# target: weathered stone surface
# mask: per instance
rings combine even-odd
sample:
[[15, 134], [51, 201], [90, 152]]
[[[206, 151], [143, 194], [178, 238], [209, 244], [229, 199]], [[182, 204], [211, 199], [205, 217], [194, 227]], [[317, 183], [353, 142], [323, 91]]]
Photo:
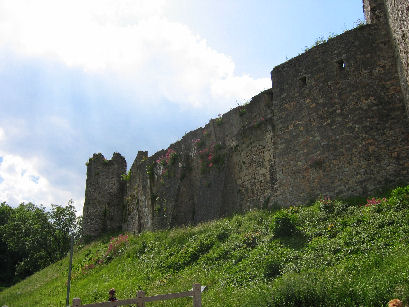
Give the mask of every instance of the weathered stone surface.
[[[404, 106], [399, 77], [394, 58], [394, 48], [387, 28], [383, 22], [363, 26], [345, 33], [273, 69], [272, 74], [276, 131], [276, 169], [278, 176], [278, 190], [276, 198], [279, 203], [288, 204], [299, 204], [322, 195], [342, 197], [372, 193], [382, 187], [395, 185], [403, 181], [407, 183], [409, 178], [404, 163], [409, 159], [409, 126]], [[392, 152], [400, 152], [400, 158], [393, 157]]]
[[406, 107], [409, 115], [409, 1], [405, 0], [387, 0], [385, 1], [388, 14], [388, 20], [395, 46], [398, 64], [399, 73], [401, 78], [401, 82], [402, 90], [404, 94], [406, 102]]
[[95, 237], [105, 232], [121, 229], [123, 217], [123, 202], [125, 185], [120, 176], [126, 173], [126, 163], [125, 158], [118, 153], [114, 153], [111, 160], [106, 160], [103, 155], [99, 153], [90, 158], [87, 164], [87, 178], [85, 196], [85, 202], [83, 212], [83, 230], [85, 235], [89, 237]]
[[150, 157], [147, 152], [139, 152], [130, 170], [130, 175], [126, 182], [120, 179], [127, 165], [121, 156], [104, 163], [103, 155], [94, 155], [88, 166], [86, 200], [84, 207], [84, 230], [87, 235], [95, 235], [106, 229], [113, 229], [122, 224], [123, 231], [137, 232], [197, 223], [257, 208], [270, 207], [274, 202], [285, 206], [302, 204], [320, 196], [341, 197], [371, 193], [386, 187], [409, 182], [409, 118], [405, 110], [405, 88], [408, 84], [407, 59], [407, 2], [387, 0], [364, 0], [364, 9], [368, 24], [342, 34], [274, 68], [271, 74], [272, 88], [257, 95], [247, 104], [234, 109], [217, 119], [213, 119], [204, 127], [188, 133], [182, 139]]

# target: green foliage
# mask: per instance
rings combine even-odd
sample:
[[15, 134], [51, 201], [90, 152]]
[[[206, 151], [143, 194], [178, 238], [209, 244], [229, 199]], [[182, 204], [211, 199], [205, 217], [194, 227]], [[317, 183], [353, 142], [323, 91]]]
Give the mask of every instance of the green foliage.
[[366, 25], [366, 21], [363, 19], [357, 19], [354, 23], [354, 28], [358, 28], [363, 26]]
[[223, 123], [222, 114], [218, 114], [218, 116], [215, 120], [216, 124], [219, 126], [221, 126]]
[[146, 172], [148, 176], [150, 181], [152, 182], [154, 179], [154, 168], [156, 164], [156, 162], [155, 161], [150, 164], [146, 166]]
[[217, 167], [215, 168], [219, 169], [224, 166], [225, 158], [225, 154], [223, 145], [219, 144], [215, 144], [213, 143], [207, 148], [205, 148], [199, 151], [200, 162], [201, 168], [201, 173], [203, 174], [208, 173], [211, 169]]
[[389, 201], [390, 203], [395, 209], [400, 210], [406, 208], [408, 208], [409, 204], [409, 186], [405, 186], [407, 187], [399, 187], [395, 189], [391, 192]]
[[247, 112], [247, 111], [246, 107], [242, 106], [240, 106], [239, 109], [239, 116], [242, 116], [246, 114]]
[[277, 237], [285, 237], [290, 236], [296, 233], [297, 232], [296, 221], [295, 216], [287, 211], [280, 211], [273, 217], [272, 224], [273, 234]]
[[[323, 36], [317, 38], [313, 45], [309, 47], [307, 46], [305, 46], [304, 53], [312, 48], [327, 42], [329, 40], [335, 37], [340, 34], [330, 33], [327, 37], [323, 37]], [[361, 19], [357, 19], [353, 24], [354, 29], [355, 28], [359, 28], [365, 25], [367, 25], [366, 24], [365, 20]], [[343, 33], [344, 33], [350, 29], [345, 29]]]
[[14, 254], [10, 251], [8, 249], [6, 238], [4, 238], [4, 230], [5, 226], [11, 218], [13, 213], [13, 209], [4, 202], [0, 204], [0, 264], [0, 268], [1, 272], [0, 277], [0, 284], [1, 286], [5, 285], [9, 285], [14, 278], [14, 268], [16, 264]]
[[53, 204], [51, 209], [48, 213], [43, 206], [38, 207], [31, 203], [26, 204], [22, 203], [16, 208], [12, 208], [3, 202], [0, 207], [1, 212], [0, 237], [0, 247], [2, 250], [2, 255], [0, 279], [3, 285], [12, 284], [58, 260], [65, 256], [70, 246], [70, 234], [75, 235], [80, 228], [76, 225], [77, 220], [74, 207], [70, 201], [68, 205], [64, 207]]
[[128, 182], [130, 180], [131, 174], [131, 170], [129, 170], [126, 174], [122, 174], [121, 176], [121, 180], [126, 181], [124, 182]]
[[[202, 298], [204, 306], [385, 306], [388, 301], [396, 297], [409, 303], [409, 186], [393, 190], [385, 199], [373, 197], [354, 202], [325, 199], [318, 200], [310, 206], [269, 210], [259, 210], [195, 226], [130, 235], [105, 238], [84, 247], [75, 249], [74, 255], [72, 290], [71, 297], [80, 297], [84, 304], [107, 300], [108, 289], [115, 287], [118, 299], [135, 297], [138, 289], [144, 290], [148, 296], [189, 290], [195, 281], [207, 286]], [[19, 306], [60, 306], [65, 300], [65, 287], [68, 259], [65, 258], [12, 287], [0, 292], [0, 305]], [[192, 306], [192, 298], [149, 303], [153, 306]], [[10, 210], [3, 206], [5, 217]]]

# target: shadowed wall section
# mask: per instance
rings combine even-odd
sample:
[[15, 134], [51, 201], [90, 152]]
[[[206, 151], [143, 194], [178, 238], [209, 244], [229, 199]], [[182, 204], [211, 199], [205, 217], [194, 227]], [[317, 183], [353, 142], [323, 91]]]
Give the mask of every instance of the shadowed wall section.
[[404, 94], [406, 102], [406, 107], [409, 115], [409, 1], [405, 0], [385, 0], [388, 16], [388, 20], [394, 42], [397, 57], [398, 69], [400, 74], [402, 90]]

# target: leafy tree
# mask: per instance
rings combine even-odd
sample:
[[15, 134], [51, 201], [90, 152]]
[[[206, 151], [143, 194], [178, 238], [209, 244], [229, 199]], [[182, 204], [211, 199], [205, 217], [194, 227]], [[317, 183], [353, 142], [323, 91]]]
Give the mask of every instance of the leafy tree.
[[6, 243], [9, 251], [15, 256], [18, 261], [15, 267], [15, 276], [17, 281], [33, 273], [38, 270], [43, 268], [48, 264], [52, 262], [53, 258], [52, 238], [53, 232], [52, 224], [49, 222], [48, 215], [44, 207], [37, 207], [31, 203], [26, 204], [22, 203], [18, 207], [14, 209], [10, 219], [3, 227], [3, 239]]
[[63, 257], [70, 248], [70, 236], [73, 235], [76, 229], [76, 214], [75, 208], [72, 204], [72, 200], [71, 199], [66, 207], [56, 205], [52, 205], [52, 208], [50, 214], [50, 221], [53, 228], [53, 248], [57, 255], [55, 256], [59, 259]]
[[51, 210], [47, 211], [43, 206], [36, 206], [31, 203], [23, 203], [14, 209], [3, 202], [0, 206], [0, 249], [1, 253], [0, 260], [0, 286], [6, 286], [16, 282], [54, 262], [64, 257], [69, 250], [70, 246], [70, 236], [79, 237], [80, 226], [76, 223], [80, 221], [76, 216], [75, 208], [70, 200], [67, 206], [52, 205]]
[[13, 279], [14, 275], [14, 271], [15, 263], [13, 255], [9, 251], [6, 243], [3, 238], [2, 229], [3, 231], [3, 225], [7, 224], [13, 211], [13, 209], [4, 202], [0, 204], [0, 271], [1, 269], [0, 278], [0, 286], [4, 286], [9, 284], [9, 281]]

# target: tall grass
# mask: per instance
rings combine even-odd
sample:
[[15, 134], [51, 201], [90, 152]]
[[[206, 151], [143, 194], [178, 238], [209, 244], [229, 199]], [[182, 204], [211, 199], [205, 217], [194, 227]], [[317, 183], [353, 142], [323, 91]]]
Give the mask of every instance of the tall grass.
[[[76, 249], [74, 253], [72, 289], [71, 297], [80, 297], [83, 303], [89, 303], [107, 300], [109, 288], [116, 287], [118, 299], [135, 297], [138, 290], [142, 289], [149, 295], [187, 291], [195, 281], [207, 286], [202, 298], [204, 306], [383, 306], [390, 300], [397, 297], [409, 303], [409, 186], [393, 190], [385, 199], [372, 198], [361, 203], [326, 199], [318, 200], [309, 207], [292, 207], [280, 210], [260, 210], [195, 226], [103, 239]], [[64, 306], [65, 300], [68, 257], [37, 273], [18, 284], [0, 292], [0, 305], [17, 306]], [[192, 306], [192, 299], [184, 298], [171, 301], [151, 303], [147, 306]]]

